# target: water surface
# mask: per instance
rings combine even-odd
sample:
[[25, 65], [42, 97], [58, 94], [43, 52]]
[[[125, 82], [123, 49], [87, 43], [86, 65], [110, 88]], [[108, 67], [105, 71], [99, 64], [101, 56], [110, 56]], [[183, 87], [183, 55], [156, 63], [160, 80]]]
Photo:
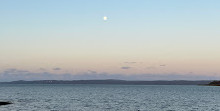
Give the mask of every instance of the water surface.
[[0, 111], [139, 111], [137, 110], [144, 111], [220, 111], [220, 87], [212, 86], [200, 86], [168, 85], [81, 85], [59, 84], [49, 84], [45, 85], [41, 84], [0, 84], [0, 101], [11, 101], [15, 104], [4, 106], [0, 106]]

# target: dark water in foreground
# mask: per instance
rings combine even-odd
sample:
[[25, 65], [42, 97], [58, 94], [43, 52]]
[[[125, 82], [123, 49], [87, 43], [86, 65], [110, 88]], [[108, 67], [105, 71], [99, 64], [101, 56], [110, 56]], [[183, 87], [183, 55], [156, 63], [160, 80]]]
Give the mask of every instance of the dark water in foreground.
[[50, 84], [46, 85], [34, 84], [36, 85], [26, 85], [0, 84], [0, 101], [11, 101], [15, 104], [4, 106], [0, 106], [0, 111], [139, 111], [137, 110], [144, 111], [220, 111], [220, 87], [210, 86], [191, 86], [169, 85], [60, 85], [62, 84], [54, 85]]

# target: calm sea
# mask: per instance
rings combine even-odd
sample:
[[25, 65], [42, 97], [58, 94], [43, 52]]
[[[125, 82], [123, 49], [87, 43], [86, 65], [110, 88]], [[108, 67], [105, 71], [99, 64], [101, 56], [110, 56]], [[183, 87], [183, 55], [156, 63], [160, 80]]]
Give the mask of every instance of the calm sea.
[[139, 111], [203, 111], [220, 111], [220, 87], [210, 86], [194, 86], [172, 85], [74, 85], [60, 84], [54, 85], [50, 84], [46, 85], [38, 84], [31, 85], [27, 85], [4, 84], [0, 84], [0, 101], [11, 101], [14, 103], [12, 105], [0, 106], [0, 111]]

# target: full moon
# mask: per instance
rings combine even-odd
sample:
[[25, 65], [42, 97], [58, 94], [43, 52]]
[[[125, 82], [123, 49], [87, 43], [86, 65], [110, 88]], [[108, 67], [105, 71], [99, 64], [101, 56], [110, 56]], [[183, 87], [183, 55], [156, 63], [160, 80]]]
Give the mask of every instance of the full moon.
[[107, 16], [104, 16], [103, 19], [105, 21], [108, 19]]

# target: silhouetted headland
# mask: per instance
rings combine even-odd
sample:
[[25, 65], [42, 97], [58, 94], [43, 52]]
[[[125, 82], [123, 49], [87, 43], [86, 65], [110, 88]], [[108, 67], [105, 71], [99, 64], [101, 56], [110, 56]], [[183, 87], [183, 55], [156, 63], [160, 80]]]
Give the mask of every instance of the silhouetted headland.
[[10, 102], [0, 102], [0, 106], [5, 105], [13, 104]]
[[44, 80], [28, 81], [19, 80], [21, 81], [4, 82], [0, 82], [3, 84], [107, 84], [124, 85], [195, 85], [204, 84], [208, 84], [212, 81], [210, 80], [203, 80], [195, 81], [181, 80], [165, 81], [166, 80], [149, 81], [135, 81], [121, 80], [117, 80], [110, 79], [106, 80]]
[[208, 84], [206, 85], [211, 86], [220, 86], [220, 81], [213, 81]]

